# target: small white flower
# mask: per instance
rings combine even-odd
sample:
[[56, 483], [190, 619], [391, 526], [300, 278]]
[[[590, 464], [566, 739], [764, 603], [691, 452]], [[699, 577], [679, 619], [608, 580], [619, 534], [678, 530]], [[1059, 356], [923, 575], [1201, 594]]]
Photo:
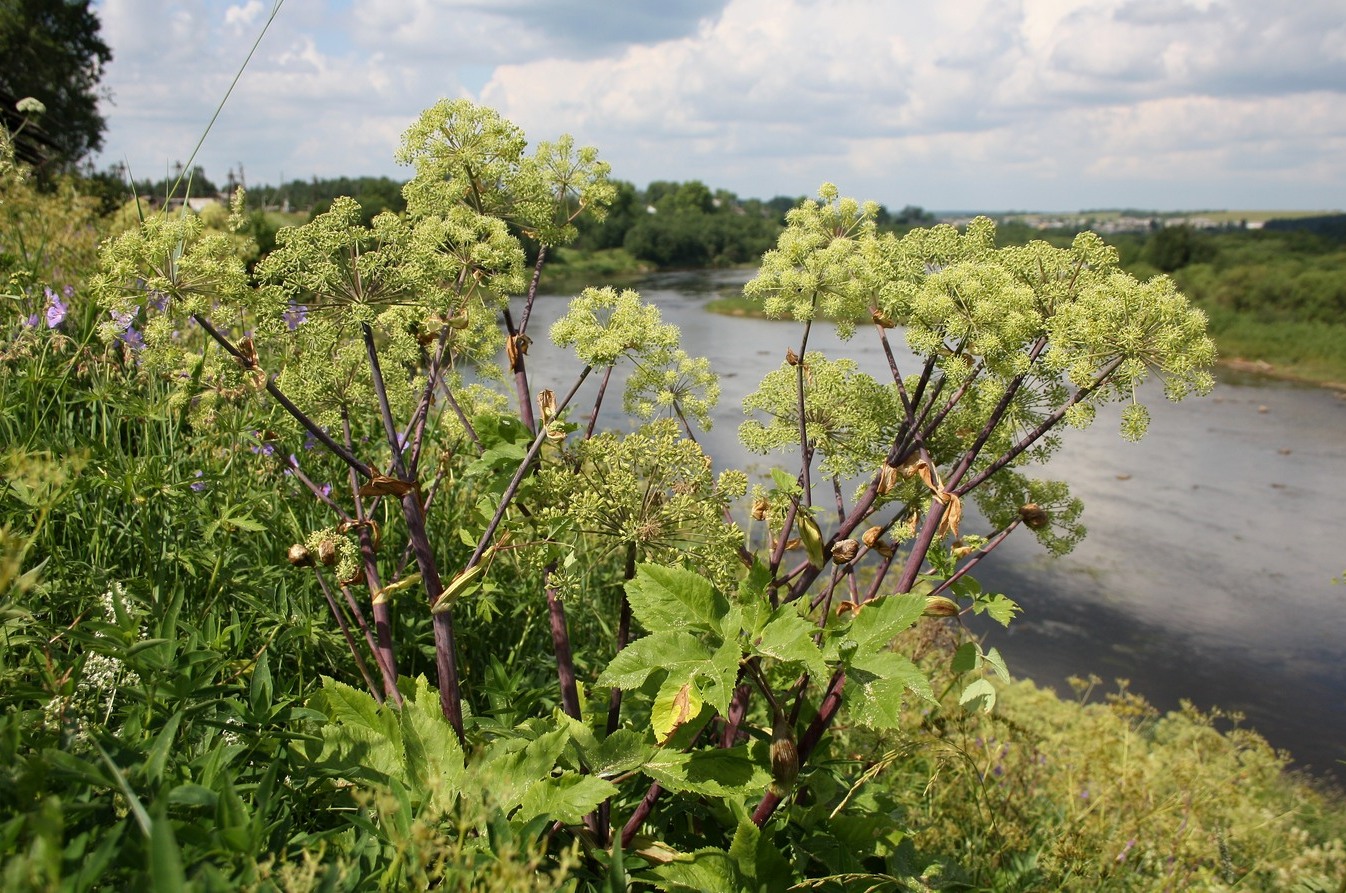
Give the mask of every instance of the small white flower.
[[38, 115], [44, 114], [46, 110], [45, 104], [33, 97], [29, 96], [19, 100], [15, 107], [20, 113]]

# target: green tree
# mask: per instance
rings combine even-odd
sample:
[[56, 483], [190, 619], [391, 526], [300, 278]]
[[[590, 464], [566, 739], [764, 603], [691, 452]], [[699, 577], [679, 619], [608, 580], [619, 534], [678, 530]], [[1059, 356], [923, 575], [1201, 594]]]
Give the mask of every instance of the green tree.
[[0, 0], [0, 99], [3, 103], [6, 124], [11, 124], [16, 100], [32, 96], [46, 107], [38, 127], [28, 127], [18, 136], [16, 149], [19, 158], [45, 171], [68, 168], [102, 146], [105, 120], [98, 110], [99, 81], [113, 53], [100, 36], [100, 23], [88, 0]]

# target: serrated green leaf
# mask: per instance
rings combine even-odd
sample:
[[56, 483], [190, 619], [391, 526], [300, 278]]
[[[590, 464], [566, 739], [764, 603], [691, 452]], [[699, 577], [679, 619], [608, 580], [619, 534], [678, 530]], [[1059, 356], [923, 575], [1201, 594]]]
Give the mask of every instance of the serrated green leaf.
[[790, 864], [770, 835], [762, 835], [761, 830], [750, 820], [745, 817], [740, 820], [728, 853], [740, 877], [740, 890], [768, 892], [788, 889], [794, 879]]
[[743, 888], [730, 856], [722, 850], [707, 848], [696, 852], [687, 857], [656, 866], [645, 876], [652, 878], [655, 887], [668, 893], [705, 893], [709, 891], [738, 891]]
[[819, 631], [817, 626], [799, 614], [798, 603], [792, 603], [776, 609], [758, 636], [752, 642], [751, 653], [771, 658], [797, 667], [808, 672], [815, 679], [828, 677], [829, 673], [823, 654], [814, 641], [814, 637]]
[[758, 635], [770, 616], [771, 610], [767, 589], [774, 578], [769, 569], [759, 558], [754, 558], [753, 564], [747, 575], [740, 583], [735, 596], [736, 603], [741, 612], [741, 627], [751, 636]]
[[855, 613], [845, 636], [857, 643], [857, 656], [887, 647], [898, 634], [912, 626], [923, 614], [926, 604], [924, 595], [910, 593], [885, 595], [866, 603]]
[[556, 761], [570, 740], [566, 729], [562, 727], [525, 743], [516, 738], [503, 738], [494, 743], [479, 760], [474, 761], [473, 781], [481, 783], [481, 790], [507, 813], [519, 804], [531, 786], [541, 780], [551, 777]]
[[959, 704], [969, 710], [979, 710], [983, 712], [990, 712], [993, 708], [996, 701], [997, 692], [994, 686], [989, 680], [982, 678], [973, 681], [964, 689], [959, 699]]
[[987, 594], [979, 597], [973, 604], [975, 614], [985, 613], [1003, 626], [1007, 627], [1013, 619], [1022, 609], [1018, 604], [1002, 594]]
[[771, 781], [769, 771], [753, 760], [744, 746], [686, 753], [663, 749], [643, 765], [643, 771], [670, 791], [691, 793], [720, 798], [739, 797], [750, 794], [760, 794]]
[[619, 729], [598, 744], [597, 748], [583, 753], [592, 774], [603, 776], [613, 775], [629, 771], [640, 766], [655, 753], [655, 749], [645, 741], [645, 736], [631, 729]]
[[649, 564], [638, 566], [636, 577], [626, 583], [626, 593], [634, 616], [652, 633], [691, 629], [717, 633], [729, 608], [728, 601], [716, 591], [708, 580], [686, 569]]
[[592, 812], [603, 802], [617, 793], [617, 787], [604, 779], [571, 771], [557, 776], [545, 778], [530, 786], [524, 796], [517, 813], [510, 818], [513, 822], [524, 824], [539, 816], [567, 824], [577, 824], [586, 815]]
[[716, 712], [722, 715], [727, 713], [737, 682], [742, 653], [737, 635], [726, 639], [716, 651], [708, 663], [696, 670], [698, 677], [703, 680], [701, 687], [703, 696]]
[[690, 677], [695, 666], [711, 660], [714, 654], [695, 636], [690, 633], [678, 631], [657, 633], [632, 642], [619, 652], [599, 677], [598, 684], [625, 689], [639, 688], [655, 671], [668, 671], [672, 676]]
[[445, 719], [439, 705], [437, 692], [430, 689], [423, 676], [417, 679], [417, 697], [407, 700], [398, 715], [402, 741], [405, 771], [403, 776], [414, 796], [413, 801], [419, 804], [428, 803], [439, 809], [449, 808], [461, 790], [464, 767], [464, 754], [454, 729]]
[[928, 680], [919, 668], [904, 656], [888, 652], [878, 652], [856, 657], [847, 673], [847, 682], [842, 694], [855, 722], [877, 730], [899, 727], [902, 701], [911, 693], [933, 703], [935, 699]]

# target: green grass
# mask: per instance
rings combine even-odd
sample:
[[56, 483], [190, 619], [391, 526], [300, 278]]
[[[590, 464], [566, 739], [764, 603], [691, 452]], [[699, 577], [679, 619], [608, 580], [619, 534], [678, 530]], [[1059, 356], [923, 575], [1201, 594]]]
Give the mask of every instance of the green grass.
[[1003, 688], [994, 714], [959, 715], [921, 728], [875, 747], [892, 760], [878, 777], [896, 797], [918, 850], [946, 858], [950, 873], [980, 890], [1107, 891], [1211, 890], [1336, 891], [1346, 874], [1346, 813], [1340, 793], [1287, 773], [1288, 758], [1223, 713], [1204, 714], [1190, 707], [1163, 716], [1123, 686], [1105, 698], [1089, 699], [1100, 679], [1078, 682], [1075, 699], [1063, 699], [1024, 680]]
[[1209, 317], [1211, 334], [1216, 342], [1222, 362], [1273, 376], [1346, 389], [1346, 323], [1338, 325], [1280, 320], [1269, 320], [1219, 307], [1204, 307]]

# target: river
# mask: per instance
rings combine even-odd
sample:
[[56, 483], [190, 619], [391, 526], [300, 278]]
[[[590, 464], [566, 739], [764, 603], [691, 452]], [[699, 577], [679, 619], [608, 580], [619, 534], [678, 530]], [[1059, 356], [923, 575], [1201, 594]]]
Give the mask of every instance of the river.
[[[1108, 684], [1120, 677], [1161, 709], [1174, 709], [1181, 699], [1240, 713], [1274, 745], [1291, 751], [1300, 766], [1346, 780], [1346, 689], [1346, 586], [1332, 584], [1346, 569], [1342, 519], [1346, 500], [1346, 394], [1222, 372], [1213, 395], [1171, 404], [1156, 387], [1146, 394], [1153, 420], [1146, 438], [1136, 445], [1120, 438], [1116, 407], [1100, 409], [1097, 422], [1087, 431], [1067, 431], [1061, 451], [1035, 476], [1065, 480], [1084, 502], [1088, 537], [1068, 556], [1054, 560], [1025, 532], [1011, 537], [975, 573], [984, 587], [1005, 592], [1025, 610], [1009, 629], [988, 629], [988, 643], [1002, 649], [1012, 672], [1070, 696], [1066, 677], [1097, 674]], [[709, 358], [721, 377], [722, 393], [714, 427], [703, 441], [719, 467], [764, 468], [766, 460], [741, 448], [735, 433], [744, 417], [739, 402], [799, 339], [793, 324], [710, 314], [704, 306], [720, 289], [745, 281], [744, 271], [655, 275], [633, 286], [682, 331], [684, 349]], [[540, 298], [529, 330], [537, 343], [529, 357], [535, 390], [556, 375], [559, 393], [578, 366], [558, 357], [545, 336], [547, 327], [566, 308], [563, 298]], [[887, 368], [872, 333], [864, 327], [848, 343], [825, 327], [815, 329], [808, 347], [851, 358], [883, 380]], [[621, 391], [613, 386], [600, 421], [616, 424]], [[597, 384], [589, 383], [576, 406], [591, 406]], [[916, 368], [908, 353], [903, 370]]]

